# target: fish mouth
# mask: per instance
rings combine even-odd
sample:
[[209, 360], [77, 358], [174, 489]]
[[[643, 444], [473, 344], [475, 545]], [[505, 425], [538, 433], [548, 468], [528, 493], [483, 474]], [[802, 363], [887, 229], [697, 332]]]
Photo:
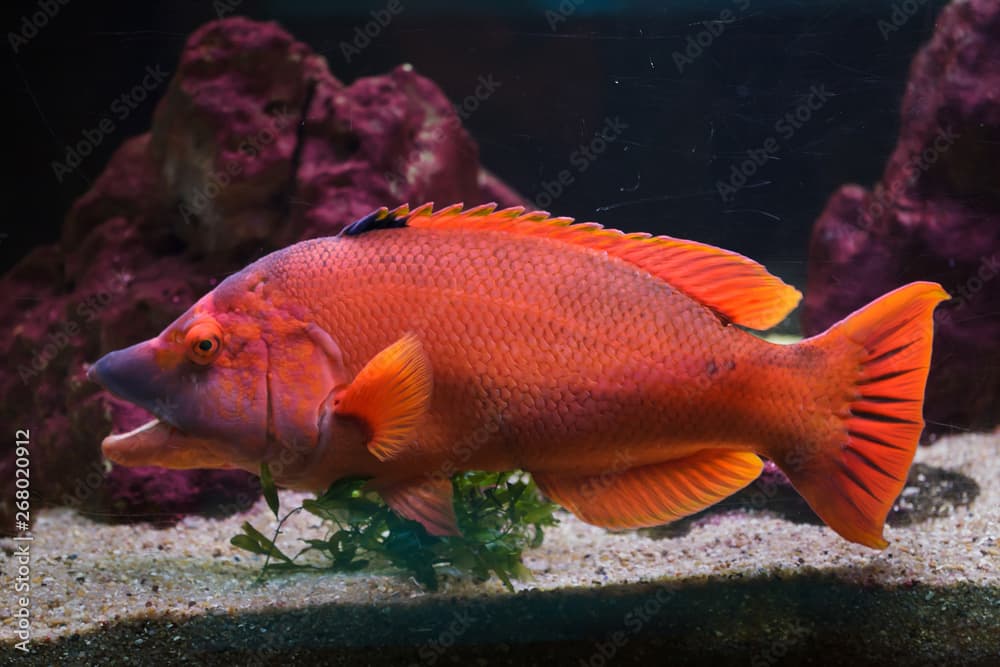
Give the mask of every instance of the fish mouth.
[[106, 458], [116, 463], [127, 466], [144, 465], [136, 460], [146, 461], [156, 454], [163, 445], [170, 440], [172, 435], [180, 431], [158, 418], [154, 418], [144, 424], [126, 433], [108, 435], [102, 442], [102, 452]]
[[176, 469], [229, 467], [228, 462], [213, 452], [220, 451], [219, 443], [212, 439], [191, 435], [178, 427], [177, 408], [169, 397], [174, 383], [155, 362], [155, 344], [148, 341], [122, 350], [111, 352], [94, 363], [88, 370], [88, 378], [104, 387], [112, 394], [147, 410], [154, 415], [153, 419], [126, 433], [108, 435], [102, 442], [102, 452], [109, 461], [129, 467], [144, 466], [157, 466]]
[[153, 466], [175, 469], [210, 468], [260, 470], [255, 458], [262, 452], [247, 445], [265, 441], [266, 425], [262, 418], [266, 413], [266, 391], [262, 391], [264, 378], [250, 388], [254, 396], [261, 397], [249, 405], [233, 405], [223, 400], [221, 409], [213, 399], [210, 385], [198, 386], [205, 379], [197, 375], [203, 370], [193, 368], [183, 360], [175, 364], [169, 359], [161, 359], [164, 345], [157, 338], [120, 350], [109, 352], [89, 367], [86, 376], [114, 396], [146, 410], [154, 417], [131, 432], [109, 434], [100, 445], [105, 458], [117, 464], [130, 467]]
[[174, 426], [159, 418], [155, 418], [126, 433], [109, 435], [102, 441], [102, 453], [108, 460], [127, 467], [146, 466], [157, 466], [175, 469], [208, 468], [229, 468], [233, 466], [211, 450], [214, 441], [187, 435]]

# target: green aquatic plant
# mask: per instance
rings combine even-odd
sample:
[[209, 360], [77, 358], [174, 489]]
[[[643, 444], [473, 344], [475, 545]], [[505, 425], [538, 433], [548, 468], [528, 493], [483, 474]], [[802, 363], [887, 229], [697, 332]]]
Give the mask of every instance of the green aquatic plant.
[[[441, 537], [430, 535], [418, 522], [400, 517], [373, 492], [366, 490], [364, 478], [346, 478], [333, 483], [326, 492], [279, 517], [279, 499], [269, 470], [265, 463], [260, 473], [265, 500], [279, 522], [271, 539], [245, 521], [242, 532], [231, 539], [232, 545], [266, 557], [262, 573], [309, 569], [323, 569], [346, 572], [378, 567], [390, 567], [410, 573], [418, 582], [432, 590], [437, 589], [438, 573], [465, 573], [484, 580], [495, 574], [508, 589], [513, 589], [512, 579], [525, 577], [528, 573], [522, 562], [523, 549], [540, 546], [544, 538], [544, 528], [558, 523], [553, 513], [557, 506], [543, 499], [533, 481], [521, 472], [496, 473], [468, 472], [453, 476], [454, 508], [462, 535]], [[324, 539], [303, 540], [307, 545], [294, 556], [286, 555], [275, 543], [283, 524], [292, 515], [302, 509], [330, 523], [331, 529]], [[318, 552], [327, 561], [324, 566], [299, 561], [306, 552]]]

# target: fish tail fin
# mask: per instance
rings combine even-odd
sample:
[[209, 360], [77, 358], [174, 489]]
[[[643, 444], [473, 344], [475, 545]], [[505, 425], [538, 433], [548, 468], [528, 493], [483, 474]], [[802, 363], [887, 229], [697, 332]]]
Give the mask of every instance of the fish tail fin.
[[819, 353], [825, 367], [816, 381], [823, 383], [816, 398], [815, 432], [821, 434], [814, 442], [788, 447], [773, 458], [822, 520], [844, 538], [872, 548], [884, 548], [888, 543], [883, 537], [884, 520], [904, 485], [923, 427], [922, 409], [933, 338], [933, 312], [936, 306], [950, 296], [935, 282], [914, 282], [888, 293], [835, 324], [825, 332], [800, 343], [802, 353]]

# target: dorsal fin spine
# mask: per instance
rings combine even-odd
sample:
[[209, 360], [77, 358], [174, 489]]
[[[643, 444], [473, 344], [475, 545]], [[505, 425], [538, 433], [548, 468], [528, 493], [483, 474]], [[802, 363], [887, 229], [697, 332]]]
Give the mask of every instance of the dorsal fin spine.
[[[510, 232], [522, 236], [547, 238], [573, 245], [607, 253], [629, 263], [666, 282], [676, 289], [720, 314], [724, 320], [755, 329], [767, 329], [777, 324], [798, 304], [802, 294], [769, 273], [759, 264], [739, 254], [705, 244], [641, 232], [628, 233], [606, 228], [595, 222], [577, 223], [570, 217], [552, 217], [545, 211], [528, 211], [520, 205], [496, 211], [496, 204], [486, 204], [463, 210], [463, 204], [454, 204], [435, 212], [431, 202], [410, 210], [406, 204], [390, 211], [378, 210], [375, 222], [364, 225], [357, 223], [350, 228], [361, 227], [356, 233], [376, 229], [404, 226], [426, 228], [459, 228]], [[363, 220], [370, 221], [372, 214]]]

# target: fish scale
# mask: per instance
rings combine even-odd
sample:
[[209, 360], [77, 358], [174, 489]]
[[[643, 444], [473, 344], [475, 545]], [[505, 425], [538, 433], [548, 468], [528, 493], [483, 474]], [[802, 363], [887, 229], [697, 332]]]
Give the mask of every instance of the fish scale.
[[[788, 347], [772, 344], [743, 330], [773, 327], [793, 309], [802, 296], [751, 259], [697, 242], [613, 230], [521, 209], [452, 206], [437, 212], [427, 206], [375, 211], [334, 237], [302, 242], [263, 258], [227, 279], [155, 338], [107, 355], [90, 368], [90, 377], [159, 416], [134, 432], [106, 437], [102, 448], [110, 459], [129, 465], [269, 467], [279, 485], [318, 490], [345, 476], [364, 475], [394, 510], [440, 536], [457, 532], [449, 476], [463, 470], [526, 469], [548, 496], [588, 522], [613, 529], [652, 526], [691, 514], [740, 490], [760, 474], [763, 456], [775, 461], [822, 519], [846, 539], [881, 549], [884, 518], [903, 485], [923, 425], [922, 402], [931, 348], [934, 307], [948, 295], [935, 283], [919, 282], [897, 288], [813, 338]], [[170, 415], [156, 413], [167, 399], [175, 406]]]
[[[545, 469], [574, 463], [561, 455], [567, 448], [588, 453], [587, 467], [596, 472], [611, 464], [620, 448], [656, 447], [655, 452], [633, 451], [634, 459], [643, 463], [671, 457], [661, 443], [703, 436], [707, 416], [695, 400], [692, 378], [705, 372], [711, 349], [725, 349], [727, 355], [746, 357], [743, 350], [759, 341], [737, 328], [723, 326], [716, 314], [648, 274], [593, 251], [555, 254], [549, 242], [512, 238], [500, 232], [443, 232], [403, 228], [314, 241], [273, 256], [271, 287], [315, 310], [315, 318], [326, 330], [338, 332], [349, 370], [355, 374], [369, 358], [406, 332], [413, 331], [424, 344], [439, 385], [430, 413], [432, 426], [421, 431], [414, 444], [414, 457], [434, 466], [423, 451], [439, 452], [474, 426], [500, 416], [507, 425], [496, 437], [497, 445], [509, 449], [472, 462], [478, 467]], [[488, 390], [496, 385], [512, 393], [506, 404], [499, 404]], [[326, 283], [339, 285], [326, 302], [322, 292], [309, 287]], [[431, 256], [441, 258], [434, 268], [419, 259]], [[319, 257], [327, 257], [329, 269], [318, 271]], [[691, 405], [693, 410], [676, 411], [677, 404]], [[717, 391], [723, 382], [708, 382]], [[723, 431], [739, 427], [721, 424]], [[567, 432], [564, 423], [578, 426]]]

